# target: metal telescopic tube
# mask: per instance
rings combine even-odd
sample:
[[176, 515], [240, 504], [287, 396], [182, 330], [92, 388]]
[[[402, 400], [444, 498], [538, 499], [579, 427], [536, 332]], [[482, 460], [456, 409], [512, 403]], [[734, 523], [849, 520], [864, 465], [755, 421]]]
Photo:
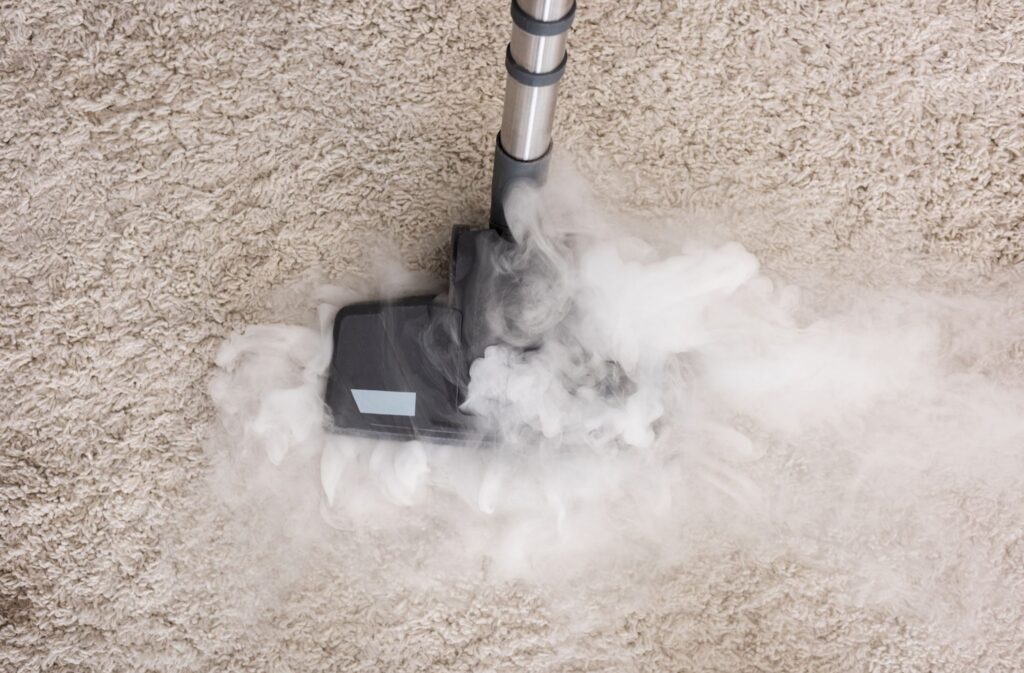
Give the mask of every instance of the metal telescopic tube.
[[512, 0], [511, 11], [514, 26], [506, 53], [506, 68], [508, 72], [501, 129], [496, 143], [491, 195], [490, 226], [507, 238], [512, 239], [504, 213], [504, 202], [511, 185], [520, 181], [543, 182], [547, 171], [558, 82], [564, 71], [567, 59], [566, 44], [568, 31], [575, 16], [576, 0]]
[[[506, 89], [501, 130], [501, 145], [510, 156], [522, 161], [531, 161], [544, 155], [549, 149], [558, 87], [557, 81], [544, 86], [532, 86], [525, 84], [509, 74], [506, 79]], [[565, 31], [549, 36], [532, 34], [514, 24], [509, 45], [509, 54], [516, 65], [530, 73], [541, 74], [553, 72], [560, 66], [565, 56], [568, 25]], [[516, 0], [523, 13], [538, 21], [552, 22], [564, 18], [573, 7], [573, 0]]]

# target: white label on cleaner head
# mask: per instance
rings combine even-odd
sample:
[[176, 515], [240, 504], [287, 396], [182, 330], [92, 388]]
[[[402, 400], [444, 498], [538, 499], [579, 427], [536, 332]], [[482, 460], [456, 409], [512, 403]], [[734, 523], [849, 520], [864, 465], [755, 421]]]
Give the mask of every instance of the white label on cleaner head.
[[352, 394], [360, 413], [405, 416], [415, 416], [416, 400], [416, 393], [377, 390], [351, 389]]

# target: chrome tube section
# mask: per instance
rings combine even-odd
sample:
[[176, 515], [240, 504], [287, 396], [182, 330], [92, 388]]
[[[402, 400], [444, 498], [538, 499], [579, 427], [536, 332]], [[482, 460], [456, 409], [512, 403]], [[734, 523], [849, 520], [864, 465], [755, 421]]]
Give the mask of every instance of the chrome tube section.
[[524, 31], [517, 26], [513, 26], [509, 47], [514, 61], [524, 69], [534, 73], [547, 73], [558, 67], [563, 59], [566, 49], [567, 33], [563, 32], [552, 36], [542, 36], [532, 35]]
[[562, 18], [568, 13], [573, 4], [573, 0], [518, 0], [519, 7], [532, 17], [540, 21], [551, 22]]
[[544, 87], [532, 87], [521, 84], [510, 76], [506, 83], [505, 103], [501, 131], [501, 145], [510, 156], [522, 161], [532, 161], [546, 154], [551, 144], [553, 114], [558, 87], [557, 83]]
[[[558, 86], [557, 80], [539, 86], [521, 81], [510, 73], [506, 79], [506, 90], [500, 137], [501, 146], [510, 156], [522, 161], [531, 161], [542, 157], [549, 150]], [[568, 26], [561, 32], [548, 35], [529, 32], [514, 24], [508, 50], [514, 64], [527, 73], [540, 74], [552, 73], [561, 66], [565, 57]], [[548, 23], [562, 20], [573, 8], [573, 0], [516, 0], [520, 12], [535, 20]]]

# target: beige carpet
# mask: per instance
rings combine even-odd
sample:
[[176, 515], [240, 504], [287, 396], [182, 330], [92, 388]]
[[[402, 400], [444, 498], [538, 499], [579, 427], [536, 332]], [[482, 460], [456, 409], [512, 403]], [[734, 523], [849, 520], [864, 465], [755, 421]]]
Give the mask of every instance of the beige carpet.
[[[362, 268], [371, 230], [397, 238], [409, 263], [440, 270], [449, 225], [484, 218], [491, 146], [499, 122], [508, 9], [503, 1], [273, 2], [254, 1], [88, 2], [28, 0], [0, 6], [0, 671], [628, 670], [665, 671], [1024, 671], [1024, 521], [1018, 500], [961, 493], [958, 545], [993, 544], [986, 559], [1010, 600], [998, 608], [950, 605], [938, 617], [839, 601], [836, 577], [797, 558], [754, 559], [729, 553], [701, 557], [643, 584], [580, 588], [589, 609], [571, 612], [540, 586], [479, 576], [412, 587], [390, 581], [388, 550], [373, 551], [373, 540], [327, 534], [314, 545], [287, 534], [250, 500], [231, 507], [211, 495], [207, 478], [217, 446], [203, 447], [213, 415], [207, 384], [217, 346], [231, 331], [265, 318], [271, 292], [317, 266], [327, 277]], [[932, 278], [1002, 276], [1024, 260], [1024, 9], [1018, 0], [926, 0], [621, 2], [581, 0], [558, 118], [558, 144], [611, 203], [637, 211], [704, 213], [775, 269], [861, 276], [885, 267]]]

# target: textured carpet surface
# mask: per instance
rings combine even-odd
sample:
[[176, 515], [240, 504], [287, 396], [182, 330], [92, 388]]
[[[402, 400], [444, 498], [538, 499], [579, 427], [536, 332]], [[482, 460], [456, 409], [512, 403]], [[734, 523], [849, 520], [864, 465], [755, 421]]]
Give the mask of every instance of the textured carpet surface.
[[[450, 224], [484, 220], [493, 135], [499, 123], [508, 9], [501, 1], [272, 2], [256, 1], [85, 2], [23, 0], [0, 5], [0, 671], [450, 670], [1024, 671], [1024, 605], [970, 613], [977, 623], [899, 614], [834, 601], [832, 576], [791, 558], [762, 562], [731, 554], [692, 562], [645, 588], [649, 599], [623, 615], [599, 619], [629, 582], [598, 596], [587, 619], [566, 613], [535, 586], [472, 579], [444, 586], [388, 587], [387, 573], [368, 570], [355, 579], [332, 562], [338, 544], [299, 554], [210, 495], [204, 438], [213, 415], [206, 388], [216, 347], [231, 331], [264, 318], [271, 290], [319, 266], [327, 276], [362, 268], [372, 231], [396, 238], [410, 264], [439, 269]], [[663, 1], [581, 0], [558, 116], [557, 142], [610, 202], [642, 212], [709, 212], [770, 266], [851, 274], [891, 265], [935, 277], [979, 278], [1006, 273], [1024, 260], [1024, 10], [1019, 0]], [[992, 560], [1010, 595], [1024, 596], [1024, 549], [1020, 504], [977, 495], [961, 498], [964, 540], [1002, 540]]]

